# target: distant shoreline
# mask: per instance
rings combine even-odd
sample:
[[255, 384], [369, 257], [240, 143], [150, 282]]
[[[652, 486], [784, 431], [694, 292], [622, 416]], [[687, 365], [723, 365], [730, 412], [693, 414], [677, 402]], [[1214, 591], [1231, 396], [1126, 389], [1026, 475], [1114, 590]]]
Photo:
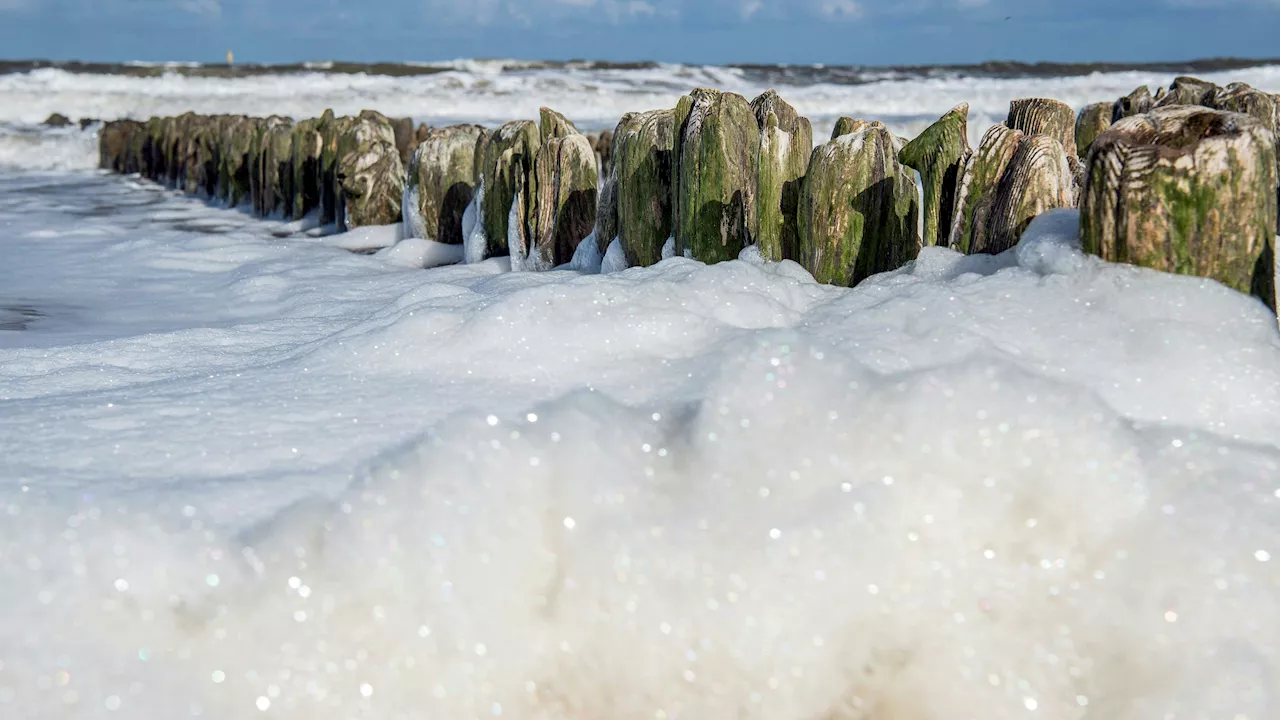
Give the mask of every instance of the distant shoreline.
[[[391, 62], [364, 63], [333, 61], [277, 64], [246, 63], [242, 64], [173, 62], [169, 63], [113, 63], [30, 59], [26, 60], [0, 60], [0, 75], [55, 69], [73, 73], [137, 77], [158, 77], [166, 75], [215, 78], [233, 78], [311, 73], [380, 75], [394, 77], [425, 76], [480, 67], [490, 72], [514, 73], [544, 70], [613, 71], [653, 69], [667, 64], [652, 62], [466, 60], [415, 63]], [[1037, 77], [1070, 77], [1101, 73], [1132, 71], [1186, 74], [1218, 72], [1266, 66], [1280, 65], [1280, 59], [1210, 58], [1197, 60], [1139, 63], [1026, 63], [1011, 61], [991, 61], [974, 64], [896, 66], [727, 64], [714, 67], [740, 70], [759, 79], [790, 84], [827, 83], [853, 85], [879, 81], [940, 76], [958, 76], [1000, 78]]]

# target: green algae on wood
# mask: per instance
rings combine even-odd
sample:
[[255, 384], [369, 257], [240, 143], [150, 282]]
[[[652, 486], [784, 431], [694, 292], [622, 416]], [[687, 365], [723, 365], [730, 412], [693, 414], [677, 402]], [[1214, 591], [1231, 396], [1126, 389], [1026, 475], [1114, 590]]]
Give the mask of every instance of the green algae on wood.
[[99, 132], [99, 167], [108, 170], [119, 173], [130, 172], [126, 169], [129, 164], [128, 155], [133, 136], [142, 132], [141, 124], [128, 120], [106, 122]]
[[171, 119], [165, 126], [165, 133], [161, 152], [164, 156], [164, 163], [166, 171], [162, 181], [171, 187], [178, 187], [179, 182], [185, 177], [186, 143], [186, 127], [194, 117], [194, 113], [185, 113]]
[[291, 165], [292, 157], [292, 122], [287, 119], [281, 119], [277, 122], [268, 124], [262, 138], [262, 181], [259, 211], [264, 217], [281, 213], [287, 216], [291, 215], [293, 174]]
[[619, 219], [618, 198], [619, 170], [617, 158], [628, 138], [637, 133], [641, 124], [643, 113], [631, 112], [623, 115], [610, 137], [609, 155], [615, 159], [603, 176], [598, 199], [596, 221], [594, 232], [598, 251], [602, 258], [608, 246], [619, 234]]
[[1086, 158], [1089, 149], [1096, 137], [1110, 128], [1112, 121], [1112, 103], [1096, 103], [1088, 105], [1082, 109], [1076, 119], [1075, 130], [1076, 152], [1081, 159]]
[[798, 224], [797, 215], [800, 187], [807, 170], [813, 147], [813, 130], [809, 120], [801, 116], [772, 89], [752, 100], [751, 107], [760, 128], [760, 143], [756, 201], [758, 230], [754, 240], [763, 258], [770, 260], [796, 259], [798, 251]]
[[831, 135], [831, 139], [835, 139], [841, 136], [858, 132], [874, 124], [864, 119], [857, 119], [845, 116], [841, 116], [836, 122]]
[[416, 148], [410, 163], [403, 211], [406, 224], [406, 234], [448, 244], [462, 244], [462, 216], [475, 195], [475, 149], [486, 131], [479, 125], [463, 124], [428, 130]]
[[162, 151], [164, 134], [165, 118], [153, 117], [143, 124], [144, 137], [140, 171], [144, 176], [154, 181], [159, 179], [164, 172], [163, 167], [164, 160]]
[[924, 209], [923, 245], [946, 245], [950, 239], [950, 230], [953, 224], [958, 191], [963, 178], [962, 173], [972, 152], [967, 140], [967, 118], [969, 105], [962, 102], [926, 129], [916, 138], [904, 146], [897, 156], [901, 163], [918, 171], [921, 177]]
[[211, 198], [215, 197], [218, 187], [221, 128], [229, 121], [229, 116], [209, 116], [201, 118], [193, 124], [187, 147], [186, 192]]
[[576, 126], [561, 113], [544, 106], [539, 109], [539, 124], [540, 140], [544, 143], [553, 138], [563, 138], [572, 135], [580, 134]]
[[707, 264], [736, 259], [740, 251], [749, 244], [757, 229], [755, 198], [759, 160], [760, 130], [748, 101], [742, 95], [698, 88], [678, 101], [674, 122], [673, 168], [672, 173], [675, 247], [677, 254], [689, 253], [693, 258]]
[[918, 196], [914, 179], [898, 162], [894, 139], [885, 128], [870, 126], [859, 132], [843, 135], [814, 149], [802, 188], [799, 207], [799, 262], [820, 282], [851, 287], [872, 274], [895, 269], [916, 257], [921, 246], [918, 230]]
[[353, 117], [332, 117], [321, 125], [320, 131], [324, 140], [321, 156], [321, 194], [320, 198], [321, 222], [325, 224], [336, 223], [339, 215], [338, 198], [340, 194], [337, 173], [338, 145], [341, 135], [357, 121]]
[[278, 138], [280, 134], [291, 132], [291, 121], [287, 118], [272, 115], [257, 126], [250, 150], [251, 176], [251, 195], [253, 211], [260, 216], [267, 216], [275, 206], [279, 175], [278, 153], [280, 149]]
[[[1112, 262], [1124, 262], [1173, 273], [1208, 277], [1242, 292], [1258, 292], [1274, 304], [1274, 267], [1260, 268], [1259, 258], [1276, 237], [1276, 150], [1274, 136], [1262, 123], [1247, 115], [1188, 105], [1164, 107], [1121, 121], [1094, 141], [1082, 200], [1080, 234], [1082, 249]], [[1257, 277], [1255, 271], [1272, 278]]]
[[233, 208], [250, 199], [250, 166], [249, 155], [252, 139], [257, 131], [258, 119], [239, 116], [223, 128], [222, 132], [220, 160], [218, 196]]
[[594, 227], [597, 207], [598, 169], [595, 151], [585, 136], [575, 132], [564, 136], [549, 136], [539, 149], [534, 168], [534, 187], [528, 195], [532, 203], [528, 213], [529, 235], [511, 237], [525, 239], [525, 244], [511, 247], [513, 268], [536, 271], [547, 270], [569, 262], [581, 241], [590, 235]]
[[291, 204], [293, 219], [298, 220], [320, 206], [321, 172], [320, 166], [324, 140], [319, 128], [321, 120], [317, 119], [304, 119], [295, 124], [292, 131], [291, 160], [293, 179], [291, 186], [292, 199]]
[[488, 244], [486, 257], [508, 255], [509, 219], [518, 184], [521, 189], [524, 212], [521, 218], [522, 226], [515, 230], [528, 237], [528, 209], [530, 205], [528, 195], [532, 190], [531, 173], [541, 142], [538, 126], [532, 121], [512, 121], [504, 124], [487, 137], [480, 171], [484, 182], [484, 195], [481, 220]]
[[393, 129], [387, 119], [363, 112], [361, 116], [343, 130], [338, 140], [336, 171], [339, 193], [337, 221], [339, 230], [376, 225], [388, 225], [400, 221], [405, 175]]
[[[628, 113], [612, 135], [614, 164], [611, 177], [615, 194], [614, 205], [617, 214], [613, 234], [604, 240], [605, 249], [614, 236], [618, 237], [629, 266], [650, 266], [660, 261], [663, 244], [671, 236], [673, 227], [672, 190], [672, 155], [674, 147], [674, 110], [655, 110], [641, 113]], [[605, 223], [597, 226], [597, 240], [610, 233]]]

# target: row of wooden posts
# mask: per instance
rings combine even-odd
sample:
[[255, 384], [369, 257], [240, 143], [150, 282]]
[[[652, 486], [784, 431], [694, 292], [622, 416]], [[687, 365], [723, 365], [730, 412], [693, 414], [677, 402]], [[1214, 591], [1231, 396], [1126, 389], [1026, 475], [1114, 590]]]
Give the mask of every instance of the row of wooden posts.
[[849, 285], [912, 260], [923, 245], [944, 245], [964, 253], [998, 253], [1013, 246], [1032, 219], [1051, 208], [1081, 207], [1081, 247], [1108, 260], [1212, 278], [1275, 305], [1274, 239], [1277, 231], [1279, 97], [1238, 83], [1223, 87], [1185, 76], [1153, 96], [1145, 86], [1113, 103], [1091, 105], [1079, 111], [1045, 97], [1014, 100], [1005, 121], [987, 130], [976, 150], [967, 143], [968, 105], [958, 105], [910, 141], [894, 136], [881, 122], [841, 117], [830, 139], [815, 147], [811, 123], [771, 90], [750, 101], [737, 94], [701, 88], [681, 98], [675, 108], [625, 114], [613, 132], [587, 137], [560, 113], [543, 107], [539, 120], [512, 121], [492, 130], [473, 124], [426, 129], [373, 112], [303, 120], [195, 115], [109, 122], [100, 133], [102, 167], [149, 178], [236, 205], [248, 202], [257, 214], [300, 218], [315, 210], [340, 229], [403, 221], [406, 235], [479, 248], [469, 260], [510, 254], [519, 269], [549, 269], [569, 262], [585, 239], [597, 243], [599, 255], [615, 239], [631, 267], [659, 262], [670, 238], [676, 252], [708, 263], [733, 259], [752, 243], [766, 260], [796, 260], [822, 282]]

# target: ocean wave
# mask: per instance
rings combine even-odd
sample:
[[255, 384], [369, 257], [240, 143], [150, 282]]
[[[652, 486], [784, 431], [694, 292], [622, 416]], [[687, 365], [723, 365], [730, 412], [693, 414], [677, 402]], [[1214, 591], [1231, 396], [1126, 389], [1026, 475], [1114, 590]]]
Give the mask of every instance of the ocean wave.
[[[155, 115], [239, 113], [262, 116], [280, 114], [297, 118], [316, 116], [328, 107], [341, 114], [355, 114], [367, 108], [433, 125], [467, 122], [495, 125], [512, 119], [535, 118], [543, 104], [563, 112], [585, 130], [611, 129], [625, 112], [674, 106], [679, 97], [695, 87], [714, 87], [753, 96], [772, 86], [813, 122], [819, 134], [829, 129], [841, 114], [882, 120], [907, 136], [961, 101], [971, 104], [971, 131], [977, 138], [989, 125], [1004, 118], [1010, 100], [1020, 97], [1051, 96], [1076, 107], [1092, 102], [1115, 100], [1139, 85], [1165, 86], [1177, 71], [1137, 70], [1045, 77], [1027, 75], [967, 74], [944, 70], [914, 76], [884, 75], [862, 83], [814, 81], [809, 70], [650, 64], [638, 67], [615, 67], [531, 64], [517, 68], [504, 61], [467, 61], [439, 64], [429, 74], [401, 75], [307, 71], [228, 78], [166, 72], [155, 76], [95, 75], [48, 67], [0, 75], [0, 122], [35, 124], [55, 111], [71, 117], [144, 119]], [[1280, 65], [1204, 74], [1204, 78], [1223, 84], [1238, 79], [1270, 92], [1280, 92]]]

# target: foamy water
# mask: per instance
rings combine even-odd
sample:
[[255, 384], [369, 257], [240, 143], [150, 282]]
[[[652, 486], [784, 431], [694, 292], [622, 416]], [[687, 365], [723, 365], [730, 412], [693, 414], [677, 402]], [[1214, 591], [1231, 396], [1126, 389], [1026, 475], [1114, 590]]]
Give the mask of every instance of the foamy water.
[[[1209, 281], [1105, 263], [1078, 252], [1073, 210], [1040, 217], [1016, 249], [994, 258], [927, 248], [915, 263], [847, 290], [818, 284], [798, 265], [738, 261], [711, 266], [680, 258], [608, 275], [504, 272], [503, 260], [428, 270], [404, 269], [405, 254], [352, 255], [320, 239], [281, 236], [289, 229], [130, 179], [70, 168], [93, 151], [92, 132], [9, 130], [0, 146], [25, 171], [0, 173], [0, 719], [219, 720], [702, 718], [845, 720], [1272, 718], [1280, 716], [1280, 339], [1275, 318], [1257, 301]], [[931, 96], [916, 87], [919, 112], [982, 96], [951, 87]], [[1121, 77], [1081, 95], [1114, 95], [1135, 83]]]
[[1072, 211], [1043, 217], [1015, 252], [968, 258], [931, 248], [913, 265], [850, 290], [818, 285], [794, 263], [704, 265], [680, 258], [616, 274], [502, 273], [500, 262], [413, 272], [309, 240], [274, 238], [274, 225], [114, 176], [32, 173], [0, 179], [0, 214], [6, 221], [2, 306], [28, 308], [25, 329], [0, 332], [0, 438], [4, 438], [0, 513], [0, 718], [612, 718], [703, 717], [943, 720], [960, 707], [986, 718], [1272, 717], [1280, 708], [1276, 613], [1280, 543], [1280, 336], [1260, 303], [1210, 282], [1103, 263], [1077, 252]]

